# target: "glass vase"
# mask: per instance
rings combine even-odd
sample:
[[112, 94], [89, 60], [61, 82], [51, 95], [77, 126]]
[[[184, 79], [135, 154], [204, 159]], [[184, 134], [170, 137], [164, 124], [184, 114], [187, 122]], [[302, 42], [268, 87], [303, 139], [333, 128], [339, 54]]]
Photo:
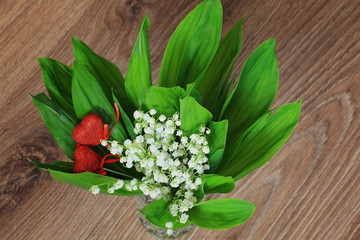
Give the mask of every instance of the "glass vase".
[[138, 215], [141, 222], [145, 229], [156, 236], [160, 238], [168, 239], [177, 238], [181, 236], [182, 236], [190, 231], [193, 225], [190, 225], [182, 228], [176, 229], [174, 229], [172, 234], [170, 235], [167, 234], [167, 229], [161, 228], [155, 225], [146, 219], [146, 216], [140, 212], [141, 209], [155, 200], [151, 198], [151, 197], [143, 195], [135, 197], [136, 205], [138, 211]]

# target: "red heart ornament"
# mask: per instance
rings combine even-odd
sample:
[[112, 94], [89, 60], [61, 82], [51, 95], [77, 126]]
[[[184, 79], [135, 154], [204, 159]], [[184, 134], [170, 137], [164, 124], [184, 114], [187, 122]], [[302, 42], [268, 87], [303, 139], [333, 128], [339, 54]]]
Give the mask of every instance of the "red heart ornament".
[[74, 159], [73, 172], [76, 173], [87, 172], [85, 171], [96, 173], [100, 170], [101, 166], [101, 159], [100, 155], [95, 152], [88, 146], [78, 145], [77, 143], [77, 147], [74, 152]]
[[92, 146], [100, 144], [100, 139], [103, 138], [104, 130], [104, 128], [102, 120], [97, 114], [93, 113], [88, 113], [82, 120], [79, 124], [74, 127], [72, 134], [72, 136], [75, 141], [75, 142], [79, 143], [83, 145], [88, 145]]

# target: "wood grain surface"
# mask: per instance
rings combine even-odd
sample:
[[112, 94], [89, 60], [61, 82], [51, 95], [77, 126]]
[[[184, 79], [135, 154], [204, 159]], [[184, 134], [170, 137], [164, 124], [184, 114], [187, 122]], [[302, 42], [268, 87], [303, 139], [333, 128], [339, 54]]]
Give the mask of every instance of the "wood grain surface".
[[[358, 0], [349, 1], [327, 0], [263, 0], [243, 1], [222, 0], [224, 12], [223, 32], [227, 32], [239, 18], [246, 16], [243, 35], [243, 50], [234, 70], [238, 73], [246, 57], [262, 42], [271, 37], [276, 37], [280, 76], [279, 92], [274, 107], [303, 98], [303, 107], [300, 122], [288, 143], [269, 163], [237, 182], [235, 191], [224, 196], [249, 200], [257, 205], [256, 211], [248, 222], [229, 230], [213, 231], [194, 227], [192, 231], [181, 239], [240, 239], [345, 239], [360, 239], [360, 4]], [[89, 45], [94, 51], [116, 63], [125, 75], [132, 48], [144, 14], [148, 12], [151, 24], [149, 37], [153, 74], [153, 80], [157, 79], [164, 49], [171, 34], [184, 16], [200, 2], [188, 0], [111, 0], [107, 1], [39, 0], [0, 0], [0, 7], [0, 85], [0, 239], [157, 239], [144, 230], [138, 220], [133, 198], [102, 195], [93, 196], [90, 192], [52, 180], [48, 173], [35, 168], [26, 158], [42, 162], [67, 159], [45, 128], [38, 111], [32, 104], [28, 92], [35, 94], [45, 90], [37, 57], [49, 57], [71, 65], [74, 59], [72, 53], [71, 36], [79, 38]], [[222, 195], [213, 195], [209, 198], [215, 198]]]

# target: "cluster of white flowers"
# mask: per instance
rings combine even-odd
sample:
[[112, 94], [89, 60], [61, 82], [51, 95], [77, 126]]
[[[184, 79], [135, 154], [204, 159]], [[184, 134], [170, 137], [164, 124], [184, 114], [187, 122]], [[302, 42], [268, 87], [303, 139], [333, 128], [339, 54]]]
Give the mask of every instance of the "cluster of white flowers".
[[[117, 182], [115, 182], [112, 186], [107, 188], [108, 193], [114, 193], [114, 191], [119, 189], [123, 187], [124, 185], [124, 181], [120, 179], [118, 179]], [[96, 194], [100, 193], [100, 190], [99, 185], [93, 185], [90, 189], [91, 192], [96, 195]], [[108, 184], [109, 186], [109, 183], [104, 183], [104, 184]], [[103, 184], [99, 184], [102, 185], [103, 185]]]
[[[136, 137], [133, 141], [128, 139], [121, 145], [115, 141], [102, 141], [102, 146], [109, 146], [109, 151], [120, 156], [120, 161], [125, 167], [130, 168], [135, 167], [137, 171], [143, 173], [144, 177], [139, 182], [135, 179], [125, 186], [129, 191], [140, 189], [144, 194], [149, 196], [154, 199], [163, 199], [167, 201], [171, 201], [169, 208], [171, 215], [178, 218], [180, 223], [186, 223], [189, 216], [185, 213], [193, 207], [197, 200], [194, 193], [202, 183], [201, 176], [204, 172], [210, 168], [207, 155], [210, 151], [205, 134], [210, 134], [210, 130], [204, 126], [200, 126], [198, 134], [193, 134], [187, 138], [180, 128], [181, 124], [178, 112], [168, 119], [165, 115], [161, 115], [156, 119], [154, 116], [157, 112], [153, 109], [146, 113], [139, 111], [134, 112], [135, 123], [134, 130]], [[172, 224], [167, 223], [168, 233], [172, 231]]]

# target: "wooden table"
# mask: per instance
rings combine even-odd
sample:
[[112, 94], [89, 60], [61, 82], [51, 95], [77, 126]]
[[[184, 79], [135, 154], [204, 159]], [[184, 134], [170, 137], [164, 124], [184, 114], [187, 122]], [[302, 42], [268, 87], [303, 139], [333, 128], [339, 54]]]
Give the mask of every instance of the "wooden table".
[[[300, 122], [288, 143], [269, 163], [237, 182], [235, 190], [226, 196], [245, 199], [257, 204], [257, 210], [248, 222], [232, 229], [221, 231], [206, 230], [196, 227], [182, 239], [287, 239], [360, 239], [360, 30], [360, 4], [358, 0], [349, 1], [323, 0], [239, 1], [223, 0], [224, 16], [223, 32], [227, 31], [240, 17], [247, 16], [243, 33], [243, 50], [234, 70], [239, 72], [245, 58], [262, 42], [271, 37], [276, 37], [280, 76], [279, 92], [274, 107], [304, 98]], [[180, 1], [141, 0], [101, 1], [49, 0], [45, 1], [3, 0], [0, 4], [0, 47], [1, 51], [0, 124], [1, 143], [0, 174], [0, 239], [157, 239], [144, 230], [138, 220], [133, 199], [129, 197], [95, 196], [87, 191], [53, 181], [47, 172], [39, 170], [25, 159], [29, 158], [43, 163], [67, 159], [56, 144], [42, 122], [41, 117], [27, 94], [45, 91], [36, 57], [49, 57], [71, 65], [73, 61], [71, 35], [79, 38], [89, 45], [94, 51], [116, 63], [122, 72], [126, 73], [127, 66], [140, 24], [147, 10], [151, 24], [149, 37], [153, 74], [153, 79], [157, 79], [164, 49], [169, 38], [178, 23], [199, 1], [184, 0]]]

